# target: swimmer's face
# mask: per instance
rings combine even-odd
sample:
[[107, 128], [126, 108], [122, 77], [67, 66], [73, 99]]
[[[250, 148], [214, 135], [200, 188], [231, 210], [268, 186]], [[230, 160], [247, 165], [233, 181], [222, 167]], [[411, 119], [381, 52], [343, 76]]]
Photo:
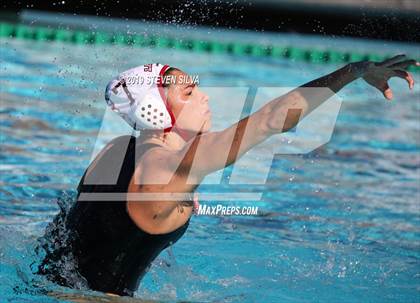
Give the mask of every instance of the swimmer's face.
[[174, 83], [166, 87], [166, 90], [168, 101], [176, 120], [175, 124], [179, 128], [195, 132], [209, 132], [211, 125], [211, 112], [208, 103], [209, 97], [198, 88], [197, 84], [193, 83], [192, 78], [182, 71], [176, 70], [172, 70], [170, 73]]

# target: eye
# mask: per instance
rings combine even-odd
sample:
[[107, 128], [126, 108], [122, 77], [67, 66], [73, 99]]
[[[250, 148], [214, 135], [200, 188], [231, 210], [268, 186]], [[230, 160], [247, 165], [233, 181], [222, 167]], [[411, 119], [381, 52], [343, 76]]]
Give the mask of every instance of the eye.
[[186, 88], [185, 94], [189, 96], [191, 95], [195, 86], [191, 85], [187, 87]]

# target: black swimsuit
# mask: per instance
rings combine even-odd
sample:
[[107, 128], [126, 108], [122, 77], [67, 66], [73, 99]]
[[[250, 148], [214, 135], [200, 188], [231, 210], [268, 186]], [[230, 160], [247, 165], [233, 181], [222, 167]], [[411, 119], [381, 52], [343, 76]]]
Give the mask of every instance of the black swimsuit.
[[[189, 224], [189, 220], [182, 226], [168, 234], [153, 235], [143, 231], [136, 225], [129, 216], [126, 209], [127, 201], [77, 201], [66, 216], [65, 225], [70, 236], [68, 242], [74, 260], [76, 271], [85, 278], [90, 289], [122, 295], [132, 296], [151, 263], [163, 249], [176, 242], [185, 232]], [[84, 185], [86, 171], [79, 184], [78, 197], [83, 193], [105, 192], [120, 193], [127, 192], [128, 185], [134, 172], [136, 160], [148, 149], [157, 145], [154, 144], [143, 144], [135, 151], [136, 141], [134, 136], [122, 136], [113, 140], [113, 146], [103, 155], [89, 174], [95, 174], [95, 171], [105, 175], [103, 170], [109, 169], [116, 154], [126, 151], [125, 156], [116, 185]], [[49, 279], [62, 285], [72, 287], [72, 281], [63, 277], [62, 269], [55, 268], [54, 263], [65, 250], [56, 249], [48, 252], [39, 269], [39, 273], [46, 274]]]

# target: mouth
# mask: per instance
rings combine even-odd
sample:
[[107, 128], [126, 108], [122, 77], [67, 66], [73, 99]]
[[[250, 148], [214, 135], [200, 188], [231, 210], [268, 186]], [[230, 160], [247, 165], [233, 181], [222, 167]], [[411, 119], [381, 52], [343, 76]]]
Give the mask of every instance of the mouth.
[[211, 114], [211, 111], [208, 109], [202, 112], [203, 115]]

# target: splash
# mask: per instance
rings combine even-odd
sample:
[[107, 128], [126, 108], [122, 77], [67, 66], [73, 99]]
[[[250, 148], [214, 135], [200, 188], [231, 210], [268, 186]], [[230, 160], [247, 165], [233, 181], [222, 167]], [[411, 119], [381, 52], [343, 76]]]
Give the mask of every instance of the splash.
[[79, 273], [77, 269], [77, 262], [74, 257], [72, 251], [72, 242], [76, 235], [73, 233], [67, 233], [67, 227], [68, 215], [75, 200], [76, 194], [73, 192], [64, 192], [62, 196], [57, 201], [60, 211], [54, 218], [52, 222], [47, 225], [44, 235], [38, 239], [38, 243], [36, 247], [36, 251], [41, 262], [37, 267], [36, 274], [44, 275], [49, 280], [63, 286], [68, 286], [74, 289], [83, 290], [87, 290], [88, 286], [87, 282]]

